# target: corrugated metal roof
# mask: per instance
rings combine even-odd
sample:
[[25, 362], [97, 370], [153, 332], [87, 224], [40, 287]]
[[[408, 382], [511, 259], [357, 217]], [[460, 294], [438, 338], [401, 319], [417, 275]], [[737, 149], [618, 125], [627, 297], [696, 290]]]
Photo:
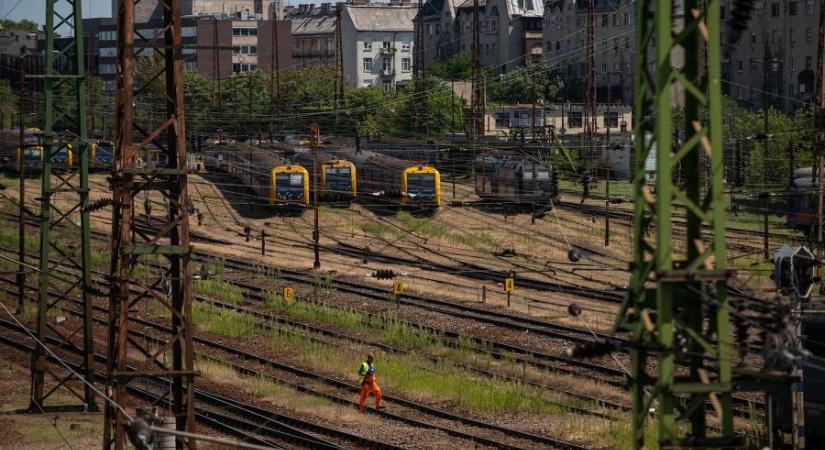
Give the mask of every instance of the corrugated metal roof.
[[389, 6], [370, 4], [372, 5], [347, 5], [346, 10], [350, 17], [357, 31], [414, 31], [414, 20], [417, 13], [417, 6]]
[[298, 17], [290, 17], [292, 33], [294, 35], [301, 35], [324, 34], [334, 33], [336, 20], [335, 16], [296, 16]]

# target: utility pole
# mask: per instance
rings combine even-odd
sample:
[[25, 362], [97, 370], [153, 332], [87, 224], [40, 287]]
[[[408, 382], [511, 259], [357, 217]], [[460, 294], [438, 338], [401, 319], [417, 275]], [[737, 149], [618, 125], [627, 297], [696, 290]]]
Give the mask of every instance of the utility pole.
[[25, 301], [26, 277], [26, 269], [25, 265], [26, 255], [25, 243], [26, 239], [25, 224], [25, 214], [26, 210], [25, 205], [26, 194], [25, 179], [26, 174], [25, 167], [25, 154], [27, 150], [25, 140], [25, 123], [24, 119], [25, 115], [25, 68], [24, 61], [26, 48], [22, 46], [19, 61], [19, 92], [18, 96], [19, 126], [19, 159], [18, 157], [19, 191], [18, 244], [18, 270], [16, 279], [18, 287], [18, 299], [17, 312], [18, 314], [23, 312]]
[[424, 84], [423, 68], [424, 64], [424, 37], [422, 9], [424, 0], [419, 0], [417, 6], [417, 13], [415, 21], [415, 40], [413, 72], [415, 97], [414, 104], [414, 131], [416, 134], [421, 133], [422, 129], [426, 128], [426, 123], [422, 125], [422, 120], [428, 122], [426, 109], [427, 109], [426, 101], [428, 94], [427, 90]]
[[320, 143], [320, 132], [318, 124], [314, 122], [310, 124], [310, 136], [313, 153], [313, 198], [314, 220], [313, 238], [314, 246], [314, 269], [320, 269], [320, 253], [319, 240], [320, 236], [319, 225], [319, 214], [318, 191], [319, 187], [318, 178], [318, 154]]
[[766, 191], [766, 178], [767, 166], [766, 162], [769, 127], [769, 94], [768, 90], [769, 76], [769, 43], [767, 33], [764, 37], [763, 62], [763, 84], [762, 88], [763, 94], [763, 122], [762, 145], [762, 191]]
[[336, 74], [336, 82], [335, 101], [336, 109], [341, 109], [344, 102], [344, 89], [343, 66], [343, 55], [342, 32], [342, 9], [346, 7], [344, 4], [338, 3], [340, 7], [336, 6], [336, 23], [335, 27], [336, 53], [336, 62], [335, 66]]
[[[668, 0], [641, 0], [636, 3], [636, 57], [634, 117], [635, 146], [633, 250], [632, 274], [627, 294], [617, 316], [613, 330], [631, 333], [632, 397], [632, 440], [634, 449], [643, 449], [647, 420], [656, 420], [655, 433], [661, 448], [733, 448], [742, 444], [734, 429], [732, 396], [735, 390], [765, 391], [768, 385], [760, 373], [753, 373], [746, 379], [732, 375], [732, 345], [720, 337], [730, 336], [730, 309], [728, 300], [725, 198], [723, 192], [720, 0], [705, 0], [702, 8], [699, 0], [684, 0], [684, 11], [699, 12], [684, 15], [684, 27], [674, 32], [672, 2]], [[686, 206], [686, 233], [681, 244], [674, 245], [672, 226], [674, 199]], [[655, 193], [646, 184], [644, 166], [650, 151], [655, 151], [657, 172]], [[711, 177], [707, 196], [701, 195], [701, 153], [708, 155], [711, 161]], [[684, 88], [683, 122], [675, 124], [672, 103], [674, 87]], [[684, 130], [684, 146], [675, 154], [672, 149], [674, 129]], [[707, 418], [712, 415], [718, 419], [719, 432], [707, 437]], [[684, 186], [673, 182], [673, 175], [678, 162], [685, 170]], [[671, 56], [676, 48], [684, 49], [684, 63], [674, 67]], [[700, 55], [706, 45], [707, 73], [702, 75]], [[646, 236], [647, 223], [655, 225], [655, 236]], [[674, 248], [686, 248], [685, 256], [675, 255]], [[656, 415], [651, 417], [650, 406], [656, 406]], [[686, 365], [686, 370], [677, 370], [677, 363]], [[702, 227], [708, 227], [709, 233], [703, 237]], [[712, 406], [712, 413], [706, 410], [709, 402]]]
[[606, 121], [605, 128], [606, 126], [605, 167], [605, 218], [604, 243], [605, 247], [609, 246], [610, 240], [610, 181], [610, 159], [609, 157], [612, 146], [610, 139], [610, 132], [612, 124], [611, 107], [611, 93], [610, 74], [609, 70], [606, 74], [607, 88]]
[[473, 0], [472, 45], [473, 60], [472, 71], [471, 110], [470, 132], [472, 141], [477, 142], [480, 137], [484, 135], [484, 103], [483, 94], [480, 55], [480, 31], [479, 0]]
[[[271, 37], [272, 55], [270, 63], [270, 133], [271, 138], [275, 127], [274, 123], [275, 117], [277, 100], [280, 99], [280, 75], [278, 39], [278, 19], [280, 11], [274, 10], [272, 20]], [[279, 5], [276, 1], [275, 5]]]
[[[81, 336], [83, 352], [80, 374], [84, 382], [83, 395], [77, 395], [83, 403], [75, 406], [84, 411], [97, 410], [92, 389], [94, 381], [94, 353], [93, 338], [90, 243], [87, 124], [86, 119], [86, 77], [84, 63], [82, 9], [80, 0], [47, 0], [45, 28], [45, 75], [37, 76], [43, 80], [45, 105], [44, 112], [40, 207], [40, 236], [39, 287], [37, 323], [37, 338], [44, 343], [50, 331], [59, 333], [58, 328], [49, 324], [50, 313], [63, 307], [72, 308], [75, 295], [81, 299], [82, 317], [78, 329], [65, 323], [63, 338], [67, 340], [74, 336]], [[32, 357], [32, 385], [30, 411], [40, 413], [52, 410], [49, 400], [57, 388], [77, 379], [76, 372], [60, 373], [47, 369], [46, 350], [41, 346], [35, 346]], [[51, 293], [55, 268], [60, 265], [79, 268], [80, 274], [69, 288], [61, 287], [57, 295]], [[73, 151], [78, 169], [67, 168], [72, 174], [58, 176], [59, 182], [52, 184], [52, 159], [63, 152]], [[60, 86], [66, 86], [75, 101], [71, 109], [54, 103]], [[60, 33], [72, 37], [64, 49], [55, 49], [56, 27], [69, 27]], [[70, 239], [55, 239], [52, 234], [59, 224], [67, 226]], [[58, 137], [54, 132], [56, 124], [70, 122], [70, 135]], [[46, 392], [46, 377], [54, 378], [56, 385], [51, 382]], [[57, 60], [57, 55], [64, 55], [72, 63]], [[72, 11], [67, 17], [65, 10]]]
[[821, 155], [825, 152], [825, 41], [825, 10], [820, 3], [820, 16], [818, 32], [819, 38], [818, 45], [817, 74], [819, 78], [818, 95], [818, 103], [816, 111], [816, 130], [815, 143], [817, 156], [818, 188], [817, 223], [817, 244], [821, 255], [824, 249], [823, 246], [823, 206], [825, 203], [825, 183], [821, 180], [823, 179]]
[[221, 78], [220, 65], [219, 42], [218, 18], [215, 16], [213, 23], [213, 44], [212, 48], [213, 56], [213, 72], [212, 85], [213, 103], [217, 112], [221, 111]]
[[[160, 0], [160, 7], [163, 12], [163, 37], [135, 40], [135, 0], [119, 0], [117, 12], [117, 64], [120, 69], [116, 76], [116, 135], [111, 185], [113, 196], [108, 343], [105, 390], [115, 403], [106, 405], [103, 449], [126, 449], [129, 420], [114, 404], [127, 404], [129, 385], [140, 379], [165, 380], [170, 386], [170, 411], [176, 419], [176, 431], [195, 432], [194, 400], [195, 378], [192, 338], [193, 334], [190, 257], [193, 251], [189, 239], [189, 227], [184, 106], [182, 40], [181, 31], [181, 0]], [[143, 123], [133, 113], [136, 97], [152, 92], [151, 86], [135, 86], [135, 51], [145, 49], [164, 55], [164, 64], [148, 78], [153, 84], [165, 79], [164, 117], [157, 126]], [[170, 331], [159, 336], [165, 343], [157, 349], [129, 336], [131, 311], [161, 309]], [[153, 229], [134, 232], [134, 200], [140, 193], [153, 191], [166, 200], [166, 215], [155, 217]], [[164, 168], [140, 167], [136, 165], [136, 156], [150, 149], [159, 152], [168, 162]], [[140, 262], [168, 262], [160, 270], [136, 279], [132, 271]], [[194, 440], [177, 441], [177, 448], [195, 448]], [[135, 137], [136, 130], [158, 138], [150, 141]], [[128, 370], [131, 363], [138, 367], [137, 371]]]
[[588, 0], [587, 39], [587, 82], [585, 96], [585, 102], [583, 114], [583, 135], [584, 141], [582, 146], [583, 164], [585, 171], [591, 171], [595, 165], [595, 162], [597, 158], [595, 146], [595, 134], [597, 130], [596, 117], [596, 90], [595, 53], [594, 49], [595, 45], [595, 0]]

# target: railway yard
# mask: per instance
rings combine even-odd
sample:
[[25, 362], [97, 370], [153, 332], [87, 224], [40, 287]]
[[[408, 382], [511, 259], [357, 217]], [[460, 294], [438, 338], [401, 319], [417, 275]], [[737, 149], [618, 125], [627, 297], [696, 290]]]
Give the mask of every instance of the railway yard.
[[[320, 270], [313, 270], [312, 214], [274, 215], [250, 188], [228, 174], [203, 172], [189, 177], [189, 188], [197, 223], [189, 232], [196, 249], [193, 258], [194, 359], [198, 377], [198, 420], [213, 430], [261, 443], [315, 447], [404, 448], [474, 447], [479, 448], [622, 448], [629, 445], [628, 354], [621, 350], [589, 360], [570, 357], [568, 351], [576, 345], [602, 339], [625, 341], [628, 337], [611, 333], [612, 323], [626, 288], [631, 250], [627, 239], [615, 238], [609, 247], [592, 245], [604, 226], [598, 198], [579, 204], [579, 197], [564, 193], [555, 208], [537, 221], [528, 213], [501, 214], [487, 210], [466, 178], [458, 177], [452, 206], [424, 216], [404, 212], [376, 214], [369, 200], [342, 207], [320, 206]], [[358, 413], [354, 369], [366, 353], [376, 354], [386, 409]], [[92, 212], [92, 279], [103, 288], [106, 283], [112, 211], [107, 207]], [[134, 309], [129, 318], [138, 326], [129, 333], [153, 349], [161, 346], [162, 310]], [[736, 397], [736, 428], [745, 435], [758, 436], [762, 428], [763, 398]], [[5, 178], [2, 251], [10, 256], [16, 251], [14, 178]], [[23, 368], [32, 343], [14, 322], [1, 320], [3, 342], [16, 348], [7, 361]], [[759, 259], [760, 247], [746, 230], [730, 231], [727, 238], [736, 245], [730, 256], [744, 267]], [[138, 198], [136, 226], [149, 228], [165, 218], [151, 214], [162, 207], [161, 196]], [[90, 176], [92, 204], [110, 195], [105, 174]], [[615, 208], [611, 223], [616, 237], [630, 232], [628, 210]], [[34, 329], [37, 285], [31, 282], [22, 322]], [[105, 336], [107, 299], [94, 301], [94, 329]], [[37, 216], [26, 218], [31, 262], [36, 260]], [[4, 276], [1, 297], [9, 309], [15, 304], [15, 279]], [[74, 307], [59, 312], [67, 324], [77, 320], [83, 304], [76, 298]], [[758, 291], [766, 277], [738, 279], [742, 290]], [[37, 179], [28, 179], [28, 210], [36, 210]], [[160, 267], [144, 262], [134, 273], [149, 280]], [[133, 393], [146, 401], [159, 395], [148, 385]], [[503, 279], [513, 271], [516, 287], [508, 297]], [[393, 281], [403, 283], [403, 294], [393, 294]], [[294, 298], [284, 300], [284, 288], [294, 288]], [[60, 267], [60, 273], [69, 278], [78, 271]], [[571, 249], [581, 256], [575, 264], [569, 258]], [[380, 271], [393, 271], [389, 279], [379, 279]], [[105, 368], [105, 355], [99, 354], [98, 367]]]
[[429, 450], [458, 449], [654, 450], [825, 450], [825, 6], [824, 2], [688, 1], [532, 1], [354, 0], [332, 4], [266, 0], [50, 0], [17, 2], [9, 8], [0, 0], [0, 430], [0, 449], [208, 450], [217, 449]]

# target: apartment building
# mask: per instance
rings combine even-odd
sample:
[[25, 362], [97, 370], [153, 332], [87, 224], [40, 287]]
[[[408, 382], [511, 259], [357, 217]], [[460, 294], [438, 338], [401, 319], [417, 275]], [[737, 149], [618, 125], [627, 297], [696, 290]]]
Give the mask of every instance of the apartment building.
[[295, 70], [314, 67], [323, 67], [331, 69], [335, 67], [336, 44], [335, 39], [336, 17], [336, 10], [343, 7], [343, 3], [332, 4], [328, 3], [322, 3], [317, 6], [313, 4], [303, 4], [296, 6], [287, 6], [284, 10], [284, 15], [291, 23], [291, 28], [293, 44], [292, 51], [292, 59]]
[[[761, 108], [763, 104], [763, 91], [767, 91], [769, 104], [785, 112], [791, 112], [805, 102], [809, 102], [814, 98], [818, 44], [818, 31], [821, 2], [810, 0], [756, 0], [749, 26], [734, 45], [730, 46], [723, 62], [723, 91], [742, 104], [752, 108]], [[726, 21], [732, 1], [723, 1], [722, 16]], [[728, 42], [723, 33], [723, 43]]]
[[[612, 101], [631, 102], [633, 96], [635, 45], [634, 2], [630, 0], [595, 0], [594, 47], [597, 97], [601, 102], [607, 99], [608, 80]], [[544, 43], [544, 59], [554, 64], [563, 71], [585, 81], [587, 73], [587, 32], [588, 2], [571, 0], [550, 0], [545, 8], [543, 33]]]
[[349, 89], [360, 87], [375, 86], [389, 91], [409, 86], [412, 80], [412, 70], [414, 43], [414, 32], [413, 21], [417, 13], [417, 7], [410, 6], [408, 2], [395, 2], [391, 4], [347, 4], [342, 12], [341, 25], [343, 48], [343, 65], [344, 85]]
[[[273, 16], [265, 10], [272, 8], [273, 0], [181, 0], [181, 16], [220, 15], [233, 15], [245, 12], [249, 14], [259, 14], [266, 17]], [[163, 19], [163, 11], [160, 0], [142, 0], [134, 5], [135, 17], [135, 23], [141, 23]], [[117, 12], [119, 0], [111, 0], [113, 17], [117, 18]]]
[[[479, 0], [480, 46], [481, 64], [486, 67], [494, 67], [497, 74], [505, 73], [513, 69], [542, 58], [542, 25], [545, 6], [541, 0]], [[472, 51], [474, 5], [472, 0], [429, 0], [422, 7], [421, 24], [424, 28], [423, 33], [423, 51], [425, 68], [437, 61], [444, 61], [456, 53]]]

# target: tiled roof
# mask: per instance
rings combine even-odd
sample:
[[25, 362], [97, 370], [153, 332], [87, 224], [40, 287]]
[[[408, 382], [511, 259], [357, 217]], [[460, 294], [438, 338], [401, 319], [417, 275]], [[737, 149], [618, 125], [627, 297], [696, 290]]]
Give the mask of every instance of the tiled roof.
[[347, 5], [346, 10], [350, 17], [357, 31], [414, 31], [414, 20], [417, 13], [417, 6], [391, 6], [370, 4], [368, 5]]

